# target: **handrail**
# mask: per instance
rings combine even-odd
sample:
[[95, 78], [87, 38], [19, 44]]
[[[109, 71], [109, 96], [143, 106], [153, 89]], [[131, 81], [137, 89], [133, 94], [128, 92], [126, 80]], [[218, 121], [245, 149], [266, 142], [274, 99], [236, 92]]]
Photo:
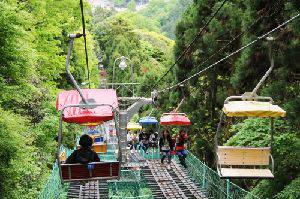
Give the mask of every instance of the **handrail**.
[[224, 104], [227, 104], [229, 101], [237, 99], [239, 100], [246, 101], [259, 101], [268, 100], [272, 105], [274, 101], [273, 100], [271, 97], [261, 96], [250, 96], [248, 92], [247, 92], [242, 95], [238, 96], [231, 96], [226, 98], [224, 102]]

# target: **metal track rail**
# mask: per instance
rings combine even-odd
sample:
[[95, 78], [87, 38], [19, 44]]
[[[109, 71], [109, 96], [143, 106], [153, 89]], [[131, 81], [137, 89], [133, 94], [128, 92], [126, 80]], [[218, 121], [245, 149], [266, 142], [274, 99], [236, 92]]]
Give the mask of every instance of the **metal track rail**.
[[86, 183], [79, 183], [73, 182], [75, 183], [70, 183], [70, 186], [68, 190], [67, 198], [70, 199], [100, 199], [99, 192], [99, 185], [98, 181], [90, 181]]
[[161, 189], [154, 177], [151, 171], [148, 166], [142, 168], [143, 176], [145, 177], [146, 181], [146, 182], [148, 186], [152, 192], [153, 196], [154, 199], [165, 199], [166, 197], [165, 198], [164, 194]]
[[172, 161], [171, 168], [169, 171], [166, 167], [166, 164], [162, 165], [159, 160], [148, 160], [147, 162], [152, 174], [160, 189], [163, 193], [165, 197], [165, 198], [169, 198], [171, 199], [175, 198], [186, 199], [194, 198], [199, 199], [204, 199], [206, 198], [204, 194], [200, 189], [193, 181], [189, 179], [188, 175], [184, 172], [182, 167], [181, 167], [174, 161]]
[[174, 180], [179, 186], [184, 193], [190, 198], [202, 199], [206, 198], [205, 194], [205, 191], [200, 189], [198, 185], [191, 180], [188, 175], [186, 170], [173, 159], [172, 161], [171, 168], [173, 169], [168, 171]]

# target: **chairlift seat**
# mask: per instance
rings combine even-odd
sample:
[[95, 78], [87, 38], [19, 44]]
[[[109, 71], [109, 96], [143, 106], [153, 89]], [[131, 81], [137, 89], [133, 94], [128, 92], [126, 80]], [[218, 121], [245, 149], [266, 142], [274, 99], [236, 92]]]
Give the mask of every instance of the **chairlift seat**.
[[[222, 146], [218, 146], [217, 153], [217, 160], [218, 172], [221, 178], [274, 178], [273, 172], [274, 164], [273, 159], [270, 153], [272, 148], [268, 147], [244, 147]], [[271, 164], [271, 169], [268, 168]]]
[[221, 168], [219, 171], [220, 178], [267, 178], [274, 178], [274, 176], [271, 171], [272, 170], [266, 169], [256, 169], [250, 168], [252, 169], [229, 168]]
[[61, 164], [61, 170], [62, 180], [63, 182], [76, 181], [100, 180], [117, 179], [119, 175], [119, 162], [113, 161], [115, 162], [97, 162], [91, 163], [89, 164], [93, 164], [93, 169], [89, 170], [87, 165], [79, 164]]

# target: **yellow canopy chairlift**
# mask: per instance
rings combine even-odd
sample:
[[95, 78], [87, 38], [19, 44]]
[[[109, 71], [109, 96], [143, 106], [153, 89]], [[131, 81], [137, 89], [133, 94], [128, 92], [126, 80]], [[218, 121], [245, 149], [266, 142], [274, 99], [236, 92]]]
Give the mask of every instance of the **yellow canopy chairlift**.
[[[246, 93], [241, 96], [233, 96], [226, 99], [223, 108], [215, 139], [217, 169], [218, 173], [221, 178], [274, 178], [274, 161], [271, 152], [273, 142], [274, 120], [275, 117], [283, 117], [287, 114], [283, 109], [278, 106], [273, 104], [272, 98], [268, 97], [263, 97], [255, 95], [253, 98], [253, 93]], [[271, 135], [270, 146], [262, 147], [254, 147], [220, 146], [218, 144], [218, 140], [220, 136], [220, 129], [224, 114], [229, 117], [266, 117], [270, 118], [270, 131]]]
[[[258, 90], [274, 68], [274, 60], [272, 56], [271, 44], [274, 39], [271, 37], [267, 37], [269, 48], [270, 67], [268, 70], [255, 87], [252, 92], [247, 92], [241, 96], [234, 96], [228, 97], [225, 101], [223, 109], [215, 138], [216, 160], [218, 173], [221, 178], [274, 178], [274, 161], [271, 152], [273, 143], [274, 121], [274, 117], [285, 117], [286, 112], [278, 106], [273, 104], [273, 101], [271, 97], [263, 97], [256, 94]], [[220, 130], [224, 114], [229, 117], [266, 117], [270, 118], [270, 145], [265, 147], [251, 147], [221, 146], [218, 145], [218, 140], [220, 136]]]
[[140, 124], [132, 122], [129, 122], [127, 125], [127, 130], [133, 131], [137, 131], [142, 130], [142, 126]]

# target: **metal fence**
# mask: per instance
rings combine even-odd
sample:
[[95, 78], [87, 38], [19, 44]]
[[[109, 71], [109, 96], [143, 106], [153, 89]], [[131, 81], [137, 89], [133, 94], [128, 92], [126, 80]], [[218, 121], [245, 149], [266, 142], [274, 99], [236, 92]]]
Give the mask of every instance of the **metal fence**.
[[227, 199], [258, 199], [258, 197], [253, 195], [249, 192], [246, 191], [229, 180], [224, 179], [220, 179], [218, 173], [210, 168], [198, 159], [192, 154], [189, 154], [186, 160], [186, 162], [188, 166], [188, 173], [193, 180], [201, 187], [201, 189], [205, 191], [205, 195], [210, 198]]
[[[227, 199], [258, 199], [258, 197], [246, 191], [228, 180], [220, 178], [216, 171], [211, 169], [198, 159], [191, 153], [187, 157], [186, 162], [188, 166], [188, 173], [191, 179], [200, 186], [201, 190], [204, 190], [205, 194], [208, 198]], [[117, 199], [148, 199], [153, 198], [151, 190], [148, 187], [144, 177], [140, 170], [135, 171], [131, 170], [122, 170], [120, 180], [113, 180], [109, 181], [109, 197]], [[61, 185], [58, 166], [56, 161], [53, 167], [51, 174], [44, 188], [39, 197], [39, 199], [61, 199], [66, 198], [67, 188], [68, 190], [68, 184]], [[147, 159], [158, 159], [160, 156], [159, 151], [156, 149], [146, 154], [141, 150], [140, 152], [143, 157]], [[107, 157], [109, 162], [110, 157]], [[179, 160], [175, 157], [177, 161]]]

